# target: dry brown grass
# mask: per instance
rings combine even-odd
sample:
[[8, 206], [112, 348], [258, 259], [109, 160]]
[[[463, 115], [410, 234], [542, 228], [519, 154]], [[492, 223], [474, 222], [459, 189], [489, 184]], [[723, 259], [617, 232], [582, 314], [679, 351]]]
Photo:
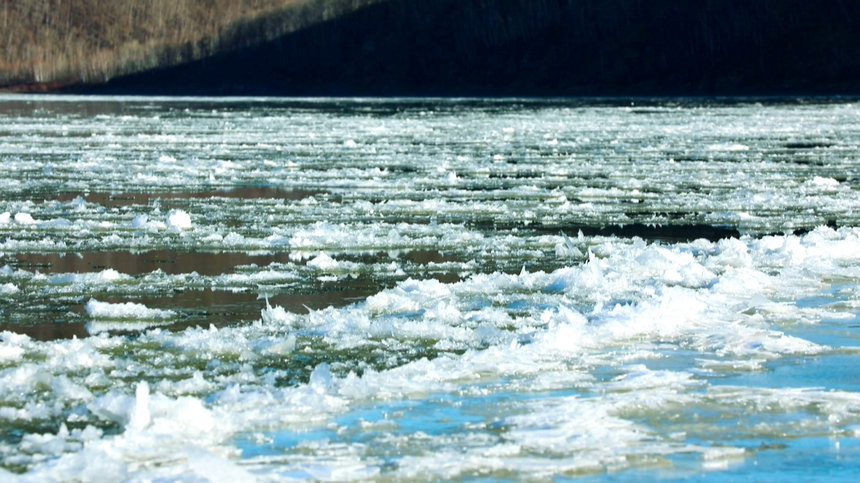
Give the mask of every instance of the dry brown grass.
[[0, 87], [34, 89], [67, 84], [103, 82], [114, 77], [153, 68], [171, 66], [244, 46], [256, 44], [382, 0], [0, 0]]

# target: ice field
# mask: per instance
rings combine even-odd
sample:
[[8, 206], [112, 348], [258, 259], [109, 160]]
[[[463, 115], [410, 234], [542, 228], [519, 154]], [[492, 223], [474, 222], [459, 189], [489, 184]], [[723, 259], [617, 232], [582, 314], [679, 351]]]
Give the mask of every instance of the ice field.
[[0, 481], [101, 480], [151, 481], [536, 480], [639, 478], [849, 479], [860, 476], [860, 105], [849, 100], [520, 100], [100, 98], [6, 95], [0, 103]]

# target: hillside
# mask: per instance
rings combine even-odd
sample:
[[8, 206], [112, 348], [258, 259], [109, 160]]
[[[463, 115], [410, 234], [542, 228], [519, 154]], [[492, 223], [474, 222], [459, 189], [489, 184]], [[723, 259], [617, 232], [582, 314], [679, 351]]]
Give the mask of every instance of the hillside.
[[[724, 0], [718, 1], [628, 0], [243, 0], [243, 8], [232, 7], [233, 14], [220, 14], [237, 3], [227, 0], [187, 1], [188, 13], [167, 16], [177, 25], [194, 18], [195, 29], [160, 27], [171, 23], [155, 19], [167, 15], [151, 13], [142, 27], [150, 37], [116, 33], [104, 23], [75, 27], [100, 40], [93, 32], [104, 30], [107, 45], [96, 52], [111, 52], [111, 56], [80, 53], [70, 57], [91, 60], [87, 63], [39, 61], [44, 73], [24, 82], [20, 76], [11, 84], [63, 85], [67, 91], [166, 94], [365, 95], [571, 95], [860, 94], [860, 2], [849, 0]], [[199, 14], [210, 5], [208, 18]]]
[[50, 0], [34, 1], [0, 0], [0, 86], [17, 90], [44, 90], [71, 85], [100, 84], [118, 76], [178, 65], [217, 54], [253, 46], [350, 11], [379, 0]]

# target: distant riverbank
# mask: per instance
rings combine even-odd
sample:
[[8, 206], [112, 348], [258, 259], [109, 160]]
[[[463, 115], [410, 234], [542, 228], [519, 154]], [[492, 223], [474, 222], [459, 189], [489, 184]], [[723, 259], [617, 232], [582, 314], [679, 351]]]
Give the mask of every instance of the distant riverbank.
[[133, 0], [81, 0], [73, 2], [50, 1], [42, 2], [1, 2], [0, 11], [0, 89], [8, 91], [54, 91], [66, 88], [101, 85], [115, 78], [156, 69], [163, 69], [216, 55], [248, 48], [383, 0], [151, 0], [144, 2]]
[[696, 2], [613, 0], [352, 0], [272, 1], [268, 11], [241, 18], [222, 30], [218, 41], [193, 43], [160, 55], [163, 59], [142, 69], [118, 68], [115, 75], [83, 77], [66, 82], [46, 77], [34, 85], [46, 90], [84, 93], [246, 95], [478, 96], [653, 95], [804, 95], [860, 94], [860, 2], [834, 0], [812, 3], [799, 0]]

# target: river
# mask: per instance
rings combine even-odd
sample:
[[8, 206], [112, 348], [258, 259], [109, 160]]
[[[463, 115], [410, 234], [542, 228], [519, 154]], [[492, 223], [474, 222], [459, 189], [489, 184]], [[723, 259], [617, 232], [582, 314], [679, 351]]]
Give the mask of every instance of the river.
[[640, 478], [851, 478], [860, 469], [860, 147], [860, 104], [851, 99], [329, 99], [90, 97], [4, 95], [0, 101], [0, 478], [128, 480], [542, 480]]

